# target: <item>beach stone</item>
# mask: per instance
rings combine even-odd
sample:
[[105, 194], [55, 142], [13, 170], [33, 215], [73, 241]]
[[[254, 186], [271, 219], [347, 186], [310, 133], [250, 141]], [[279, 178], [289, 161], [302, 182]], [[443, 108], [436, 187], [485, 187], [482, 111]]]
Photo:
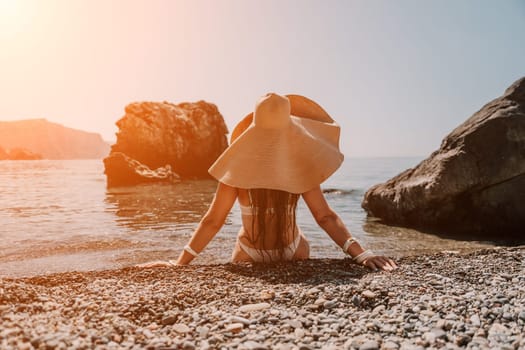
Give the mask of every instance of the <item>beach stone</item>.
[[300, 340], [305, 337], [305, 331], [301, 328], [296, 328], [294, 331], [295, 338], [298, 340]]
[[32, 346], [29, 342], [19, 343], [21, 342], [17, 343], [17, 350], [32, 350]]
[[174, 324], [172, 327], [172, 328], [175, 332], [183, 334], [188, 333], [192, 330], [185, 324], [181, 323], [178, 324]]
[[499, 323], [493, 323], [491, 327], [489, 328], [488, 333], [489, 337], [490, 335], [501, 334], [509, 334], [509, 329], [503, 325]]
[[479, 316], [477, 314], [473, 314], [470, 318], [470, 320], [471, 324], [475, 327], [479, 327], [481, 324], [481, 322]]
[[239, 349], [252, 350], [266, 350], [270, 349], [265, 345], [255, 341], [249, 340], [245, 342], [244, 341], [241, 345], [240, 343]]
[[318, 288], [316, 287], [312, 287], [314, 288], [311, 288], [306, 291], [306, 295], [310, 297], [314, 297], [322, 291]]
[[293, 350], [297, 348], [292, 345], [294, 344], [288, 343], [282, 343], [275, 345], [276, 344], [272, 344], [272, 350]]
[[258, 311], [270, 308], [271, 305], [268, 303], [262, 302], [264, 303], [249, 304], [243, 305], [238, 308], [238, 311], [241, 312], [249, 312]]
[[523, 311], [521, 311], [518, 316], [518, 318], [522, 320], [523, 321], [525, 321], [525, 310]]
[[285, 322], [295, 329], [298, 328], [302, 328], [303, 326], [302, 322], [301, 321], [292, 319], [293, 320], [288, 320]]
[[264, 290], [262, 291], [261, 292], [261, 300], [270, 300], [275, 298], [275, 292], [272, 290]]
[[204, 101], [199, 101], [194, 103], [144, 102], [131, 103], [125, 107], [125, 116], [116, 122], [119, 129], [117, 136], [117, 142], [112, 146], [110, 155], [104, 161], [105, 171], [108, 187], [120, 186], [140, 183], [140, 173], [133, 170], [120, 173], [128, 168], [121, 160], [131, 160], [150, 170], [147, 174], [151, 173], [151, 169], [162, 169], [169, 170], [171, 175], [164, 177], [144, 177], [144, 181], [173, 181], [175, 174], [182, 179], [195, 178], [211, 178], [207, 170], [228, 145], [226, 135], [228, 131], [223, 118], [215, 105]]
[[465, 346], [471, 342], [472, 338], [471, 336], [464, 334], [456, 336], [455, 343], [457, 345], [462, 347]]
[[386, 310], [386, 306], [382, 304], [377, 306], [372, 310], [372, 314], [375, 315], [379, 314], [385, 311]]
[[415, 325], [416, 324], [411, 323], [407, 323], [403, 325], [403, 329], [408, 332], [412, 331], [413, 329], [414, 331]]
[[198, 333], [201, 338], [207, 338], [208, 335], [210, 331], [210, 328], [206, 326], [199, 326], [201, 327], [197, 327], [197, 329], [196, 329]]
[[398, 350], [400, 346], [398, 343], [391, 341], [387, 341], [383, 343], [381, 347], [381, 350]]
[[453, 312], [448, 313], [445, 317], [445, 320], [457, 320], [458, 318], [458, 316]]
[[375, 185], [366, 192], [362, 205], [369, 215], [381, 218], [385, 223], [434, 230], [454, 234], [465, 234], [471, 237], [489, 236], [497, 238], [515, 239], [524, 238], [523, 221], [525, 214], [525, 208], [522, 204], [525, 191], [525, 110], [525, 78], [521, 78], [509, 87], [502, 96], [488, 103], [444, 138], [439, 149], [413, 168], [407, 170], [382, 184]]
[[225, 331], [231, 332], [234, 333], [239, 333], [244, 327], [245, 326], [241, 323], [233, 323], [229, 324], [225, 327]]
[[299, 346], [299, 350], [314, 350], [315, 348], [307, 344], [300, 344]]
[[324, 304], [326, 301], [327, 303], [327, 300], [323, 298], [319, 298], [315, 300], [314, 304], [318, 306], [320, 306]]
[[370, 340], [363, 343], [363, 344], [359, 346], [359, 350], [377, 350], [379, 349], [379, 345], [377, 341], [373, 340]]
[[441, 339], [446, 340], [447, 336], [445, 331], [439, 328], [435, 328], [430, 331], [431, 332], [427, 332], [423, 335], [423, 339], [427, 340], [430, 343], [434, 343], [437, 339]]
[[246, 326], [249, 326], [252, 322], [252, 321], [246, 318], [239, 316], [232, 316], [230, 320], [235, 323], [241, 323]]
[[502, 318], [508, 321], [512, 321], [514, 317], [513, 316], [512, 314], [508, 312], [504, 312], [502, 316]]
[[368, 299], [372, 299], [376, 297], [376, 293], [373, 292], [369, 290], [366, 290], [361, 293], [363, 297], [367, 298]]
[[178, 315], [168, 315], [162, 318], [161, 323], [163, 325], [173, 325], [177, 320], [178, 319]]
[[423, 310], [419, 313], [422, 315], [429, 317], [431, 317], [435, 315], [435, 312], [431, 310]]
[[142, 334], [147, 338], [153, 338], [154, 336], [154, 334], [148, 329], [146, 328], [142, 330]]
[[323, 303], [323, 307], [326, 309], [331, 309], [337, 306], [338, 302], [337, 300], [328, 300], [330, 301], [326, 301]]
[[184, 342], [182, 348], [184, 350], [192, 350], [196, 349], [196, 347], [194, 343], [188, 340], [187, 340], [185, 341]]

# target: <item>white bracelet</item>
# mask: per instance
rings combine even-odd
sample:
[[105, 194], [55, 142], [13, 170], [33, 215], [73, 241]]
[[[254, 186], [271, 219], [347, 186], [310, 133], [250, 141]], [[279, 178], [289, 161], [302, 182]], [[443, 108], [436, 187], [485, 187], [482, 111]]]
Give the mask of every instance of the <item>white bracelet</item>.
[[194, 257], [197, 257], [199, 254], [188, 245], [185, 245], [184, 248], [184, 250], [190, 254]]
[[353, 238], [351, 237], [347, 239], [342, 248], [342, 249], [344, 253], [349, 255], [348, 251], [347, 251], [350, 245], [352, 245], [354, 243], [359, 243]]
[[360, 264], [367, 259], [375, 255], [372, 251], [368, 250], [366, 250], [352, 259], [358, 264]]

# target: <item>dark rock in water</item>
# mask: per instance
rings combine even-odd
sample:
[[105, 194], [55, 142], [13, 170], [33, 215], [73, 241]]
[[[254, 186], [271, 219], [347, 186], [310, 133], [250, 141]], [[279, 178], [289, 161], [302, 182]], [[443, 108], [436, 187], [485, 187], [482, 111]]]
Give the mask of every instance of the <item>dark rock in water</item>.
[[112, 152], [109, 157], [104, 159], [105, 171], [108, 181], [108, 187], [121, 186], [128, 186], [150, 182], [176, 182], [180, 181], [180, 177], [175, 173], [171, 171], [171, 166], [167, 165], [153, 170], [137, 161], [128, 157], [124, 154], [120, 152]]
[[43, 159], [42, 155], [35, 153], [23, 148], [14, 148], [10, 150], [9, 151], [7, 159], [12, 160], [34, 160]]
[[[157, 168], [169, 165], [174, 173], [178, 174], [182, 178], [210, 178], [207, 170], [228, 145], [226, 137], [227, 129], [222, 116], [215, 105], [202, 101], [192, 103], [183, 103], [176, 105], [168, 102], [156, 103], [152, 102], [132, 103], [125, 107], [126, 115], [117, 122], [119, 129], [117, 136], [117, 143], [112, 146], [111, 153], [120, 152], [150, 168]], [[113, 161], [111, 156], [104, 160], [109, 185], [118, 186], [120, 182], [127, 183], [121, 174], [116, 174], [111, 170]]]
[[525, 131], [525, 78], [522, 78], [509, 87], [502, 96], [490, 102], [450, 133], [443, 141], [440, 148], [414, 168], [408, 169], [385, 183], [373, 186], [366, 193], [362, 205], [369, 215], [376, 216], [391, 224], [415, 227], [450, 234], [466, 234], [472, 236], [483, 236], [504, 239], [525, 239]]
[[22, 148], [13, 148], [9, 150], [4, 150], [1, 146], [0, 149], [0, 160], [35, 160], [42, 159], [42, 155], [32, 152], [29, 150]]

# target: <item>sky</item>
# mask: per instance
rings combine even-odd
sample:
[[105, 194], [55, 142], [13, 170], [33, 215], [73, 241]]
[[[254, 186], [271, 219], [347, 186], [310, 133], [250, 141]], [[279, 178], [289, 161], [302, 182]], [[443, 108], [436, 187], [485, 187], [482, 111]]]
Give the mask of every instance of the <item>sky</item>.
[[127, 104], [138, 101], [167, 101], [175, 103], [203, 100], [216, 104], [230, 129], [253, 109], [258, 98], [268, 92], [301, 94], [318, 102], [341, 125], [341, 148], [347, 157], [426, 156], [436, 149], [446, 135], [489, 101], [501, 95], [508, 86], [525, 74], [525, 0], [490, 1], [486, 0], [383, 0], [187, 0], [0, 0], [0, 121], [41, 118], [70, 127], [100, 133], [104, 139], [114, 143], [117, 130], [115, 122], [122, 117]]

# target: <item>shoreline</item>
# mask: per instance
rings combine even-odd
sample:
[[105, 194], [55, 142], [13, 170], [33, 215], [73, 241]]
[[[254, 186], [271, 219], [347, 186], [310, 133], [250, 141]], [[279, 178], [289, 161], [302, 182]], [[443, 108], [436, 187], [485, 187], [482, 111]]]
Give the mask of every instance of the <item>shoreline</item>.
[[467, 253], [440, 253], [398, 258], [399, 269], [393, 272], [372, 272], [354, 264], [348, 259], [315, 259], [299, 262], [268, 265], [250, 264], [194, 265], [172, 268], [142, 269], [131, 267], [114, 270], [83, 272], [69, 272], [22, 278], [0, 278], [0, 349], [202, 349], [227, 348], [250, 349], [421, 349], [431, 347], [486, 349], [496, 347], [516, 349], [525, 345], [525, 254], [524, 245], [513, 247], [495, 247]]

